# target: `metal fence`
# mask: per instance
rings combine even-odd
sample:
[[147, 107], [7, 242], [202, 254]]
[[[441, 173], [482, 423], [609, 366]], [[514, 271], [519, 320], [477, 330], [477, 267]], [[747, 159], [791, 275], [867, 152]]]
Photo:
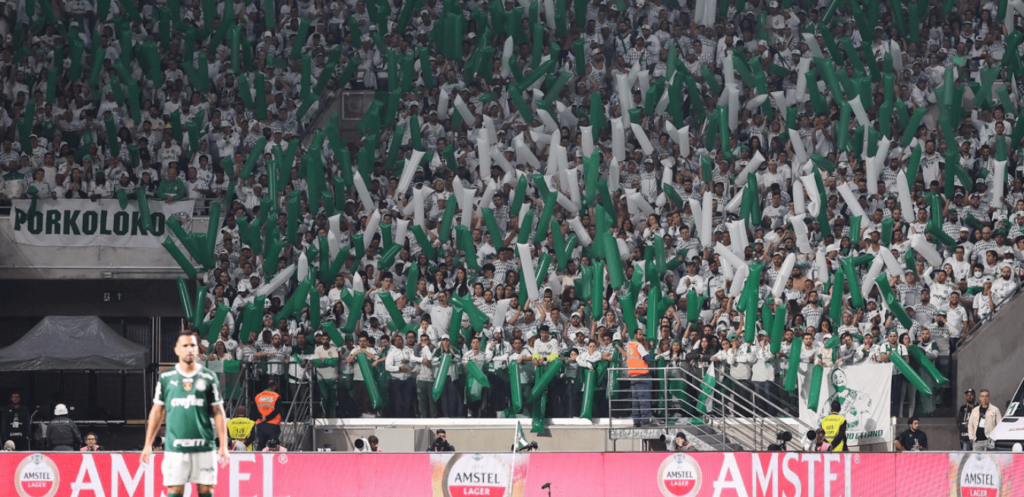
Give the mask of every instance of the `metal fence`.
[[[677, 431], [690, 432], [697, 443], [706, 445], [708, 449], [725, 450], [765, 450], [769, 444], [777, 442], [781, 433], [788, 433], [793, 440], [800, 440], [812, 427], [800, 421], [796, 404], [787, 396], [773, 391], [771, 386], [755, 389], [747, 382], [732, 381], [723, 371], [718, 371], [714, 382], [706, 380], [707, 367], [667, 367], [663, 368], [649, 368], [646, 375], [630, 376], [629, 368], [609, 368], [607, 392], [609, 438], [614, 439], [670, 437]], [[615, 428], [614, 419], [633, 418], [634, 429]]]

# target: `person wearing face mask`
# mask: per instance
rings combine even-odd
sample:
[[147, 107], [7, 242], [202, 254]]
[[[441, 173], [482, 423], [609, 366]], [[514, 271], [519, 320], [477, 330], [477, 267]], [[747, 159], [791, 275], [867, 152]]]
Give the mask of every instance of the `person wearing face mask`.
[[974, 264], [970, 274], [967, 278], [967, 283], [968, 287], [982, 287], [985, 279], [984, 267], [980, 264]]

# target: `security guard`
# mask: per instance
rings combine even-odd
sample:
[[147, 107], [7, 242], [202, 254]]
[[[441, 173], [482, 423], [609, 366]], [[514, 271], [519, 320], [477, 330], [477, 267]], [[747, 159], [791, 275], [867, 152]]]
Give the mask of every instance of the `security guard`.
[[651, 358], [643, 343], [645, 336], [643, 330], [637, 329], [634, 333], [634, 338], [624, 349], [621, 344], [615, 343], [617, 347], [626, 359], [632, 394], [632, 416], [635, 428], [652, 422], [651, 415], [651, 377], [648, 367]]
[[845, 417], [839, 414], [842, 405], [837, 401], [833, 401], [830, 406], [831, 414], [821, 420], [821, 427], [825, 433], [825, 440], [829, 445], [829, 451], [836, 452], [848, 452], [848, 446], [846, 433], [847, 429], [847, 421]]
[[236, 409], [236, 417], [227, 422], [227, 426], [228, 434], [233, 443], [240, 442], [246, 446], [244, 450], [253, 451], [252, 443], [255, 438], [256, 432], [254, 429], [256, 422], [248, 418], [245, 406], [239, 405]]
[[256, 429], [258, 441], [256, 451], [262, 451], [269, 439], [280, 439], [280, 431], [281, 414], [277, 408], [276, 404], [281, 396], [277, 393], [278, 387], [278, 381], [271, 379], [268, 383], [267, 389], [256, 396], [256, 402], [257, 408], [261, 416]]

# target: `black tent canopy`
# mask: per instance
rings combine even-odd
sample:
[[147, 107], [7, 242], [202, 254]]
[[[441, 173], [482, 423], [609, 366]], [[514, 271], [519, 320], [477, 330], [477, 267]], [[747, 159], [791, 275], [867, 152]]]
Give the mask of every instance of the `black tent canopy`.
[[13, 344], [0, 350], [0, 371], [113, 370], [144, 370], [148, 365], [148, 349], [125, 338], [105, 324], [98, 316], [47, 316], [23, 337]]

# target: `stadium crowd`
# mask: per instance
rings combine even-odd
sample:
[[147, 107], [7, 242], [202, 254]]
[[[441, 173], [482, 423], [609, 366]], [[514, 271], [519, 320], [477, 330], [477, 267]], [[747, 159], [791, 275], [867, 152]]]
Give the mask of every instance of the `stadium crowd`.
[[[197, 213], [211, 213], [215, 240], [177, 231], [176, 238], [203, 269], [183, 268], [204, 290], [193, 320], [209, 360], [267, 361], [265, 376], [286, 376], [289, 362], [313, 363], [326, 416], [471, 417], [525, 414], [537, 408], [511, 396], [513, 382], [524, 392], [555, 366], [547, 417], [580, 416], [584, 371], [598, 371], [598, 391], [610, 383], [607, 367], [626, 365], [624, 344], [640, 329], [654, 363], [700, 374], [710, 364], [733, 382], [781, 399], [792, 353], [802, 362], [833, 366], [888, 361], [916, 346], [946, 375], [957, 343], [1016, 292], [1024, 263], [1024, 176], [1018, 166], [1023, 126], [1015, 126], [1023, 69], [1016, 9], [997, 2], [856, 2], [599, 0], [512, 2], [405, 1], [115, 2], [21, 0], [4, 5], [0, 105], [0, 199], [113, 199], [197, 200]], [[343, 142], [336, 117], [314, 127], [321, 104], [350, 89], [375, 91], [354, 143]], [[920, 399], [895, 367], [892, 414], [928, 413], [938, 398]]]

